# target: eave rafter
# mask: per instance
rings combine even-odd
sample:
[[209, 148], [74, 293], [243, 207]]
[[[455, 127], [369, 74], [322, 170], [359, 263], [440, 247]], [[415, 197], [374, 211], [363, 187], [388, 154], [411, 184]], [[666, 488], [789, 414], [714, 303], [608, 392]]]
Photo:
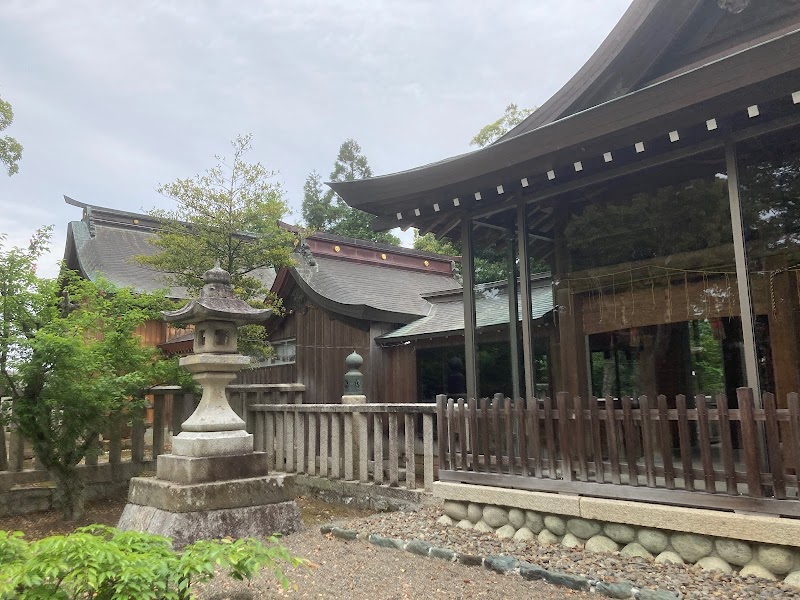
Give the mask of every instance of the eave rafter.
[[[784, 128], [798, 123], [800, 116], [800, 88], [792, 93], [758, 104], [747, 104], [726, 114], [713, 116], [699, 122], [668, 127], [661, 136], [644, 139], [633, 136], [629, 144], [605, 151], [600, 156], [590, 157], [580, 155], [571, 163], [559, 165], [542, 173], [512, 182], [499, 183], [494, 189], [503, 191], [491, 196], [490, 191], [477, 191], [471, 197], [459, 198], [444, 210], [440, 202], [437, 212], [423, 205], [413, 210], [409, 216], [379, 216], [373, 223], [373, 228], [382, 229], [399, 226], [416, 226], [426, 233], [431, 231], [438, 237], [446, 236], [465, 218], [482, 221], [485, 226], [488, 218], [513, 209], [520, 200], [533, 206], [529, 209], [535, 229], [552, 217], [551, 209], [542, 202], [597, 184], [720, 148], [730, 139], [746, 139], [774, 129]], [[536, 215], [540, 215], [541, 222], [536, 222]]]

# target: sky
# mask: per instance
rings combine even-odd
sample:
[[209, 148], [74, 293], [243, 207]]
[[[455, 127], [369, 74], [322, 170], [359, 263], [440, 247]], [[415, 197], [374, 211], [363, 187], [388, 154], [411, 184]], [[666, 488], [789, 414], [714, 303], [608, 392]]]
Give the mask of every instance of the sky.
[[[40, 262], [39, 275], [54, 276], [64, 251], [67, 222], [81, 219], [81, 209], [64, 204], [64, 194], [85, 203], [137, 212], [175, 206], [154, 190], [159, 184], [201, 173], [216, 164], [215, 155], [230, 155], [230, 140], [243, 133], [253, 133], [253, 149], [246, 159], [277, 171], [293, 213], [286, 220], [299, 222], [304, 179], [315, 169], [325, 178], [332, 169], [340, 144], [349, 137], [358, 140], [376, 176], [400, 171], [469, 151], [469, 141], [482, 127], [500, 117], [511, 101], [528, 108], [541, 105], [584, 64], [626, 10], [632, 0], [289, 0], [249, 0], [245, 2], [138, 0], [1, 0], [0, 13], [0, 97], [12, 104], [15, 122], [6, 131], [25, 146], [19, 173], [9, 178], [0, 170], [0, 232], [8, 235], [7, 245], [26, 244], [32, 232], [42, 225], [54, 225], [51, 252]], [[411, 232], [401, 236], [408, 245]]]

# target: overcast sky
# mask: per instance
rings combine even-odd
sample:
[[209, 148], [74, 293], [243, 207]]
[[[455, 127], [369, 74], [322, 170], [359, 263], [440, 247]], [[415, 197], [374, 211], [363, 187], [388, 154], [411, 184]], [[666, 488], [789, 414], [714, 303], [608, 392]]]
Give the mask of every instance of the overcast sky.
[[0, 11], [0, 97], [12, 104], [16, 120], [6, 132], [19, 140], [25, 148], [19, 174], [9, 178], [0, 170], [0, 233], [8, 233], [11, 243], [25, 243], [34, 229], [47, 223], [56, 226], [52, 250], [39, 273], [52, 276], [63, 253], [67, 222], [80, 219], [80, 209], [64, 204], [63, 194], [83, 202], [138, 212], [171, 205], [154, 191], [157, 184], [198, 174], [214, 164], [214, 154], [228, 154], [230, 140], [240, 133], [254, 133], [254, 150], [248, 157], [278, 171], [294, 213], [288, 220], [299, 221], [303, 182], [312, 168], [327, 177], [342, 141], [351, 136], [360, 143], [376, 175], [400, 171], [467, 151], [471, 137], [484, 125], [499, 117], [510, 101], [526, 107], [540, 105], [576, 72], [616, 23], [632, 0], [395, 0], [202, 2], [198, 1], [1, 0]]

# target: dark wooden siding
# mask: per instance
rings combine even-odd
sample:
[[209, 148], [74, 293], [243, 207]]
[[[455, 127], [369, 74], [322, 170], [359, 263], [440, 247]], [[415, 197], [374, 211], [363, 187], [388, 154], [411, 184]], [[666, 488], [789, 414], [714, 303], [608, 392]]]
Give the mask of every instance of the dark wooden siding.
[[[366, 359], [369, 353], [369, 331], [362, 329], [338, 319], [332, 314], [313, 304], [308, 304], [294, 314], [297, 320], [297, 381], [306, 385], [305, 401], [311, 403], [340, 403], [343, 390], [344, 375], [346, 371], [345, 358], [354, 350], [366, 358], [363, 369], [370, 369]], [[371, 386], [366, 384], [366, 393], [369, 400], [373, 401]]]
[[[250, 369], [240, 372], [235, 383], [246, 384], [277, 383], [293, 383], [297, 381], [297, 363], [294, 364], [280, 365]], [[296, 338], [296, 325], [297, 319], [295, 315], [289, 315], [283, 321], [277, 329], [269, 335], [270, 341], [279, 341], [285, 339]]]

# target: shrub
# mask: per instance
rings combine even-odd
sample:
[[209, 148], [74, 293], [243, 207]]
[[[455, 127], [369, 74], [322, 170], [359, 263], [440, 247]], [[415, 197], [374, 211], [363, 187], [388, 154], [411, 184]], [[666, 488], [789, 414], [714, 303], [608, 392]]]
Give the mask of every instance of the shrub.
[[179, 551], [173, 550], [170, 539], [161, 536], [131, 531], [121, 531], [111, 527], [91, 525], [64, 536], [53, 536], [32, 542], [24, 541], [22, 532], [0, 532], [0, 599], [65, 599], [86, 598], [94, 600], [152, 599], [185, 600], [193, 597], [192, 585], [213, 579], [217, 567], [236, 580], [249, 580], [262, 569], [270, 569], [285, 590], [289, 583], [281, 568], [287, 564], [295, 567], [307, 562], [293, 556], [272, 536], [266, 545], [254, 539], [199, 541]]

